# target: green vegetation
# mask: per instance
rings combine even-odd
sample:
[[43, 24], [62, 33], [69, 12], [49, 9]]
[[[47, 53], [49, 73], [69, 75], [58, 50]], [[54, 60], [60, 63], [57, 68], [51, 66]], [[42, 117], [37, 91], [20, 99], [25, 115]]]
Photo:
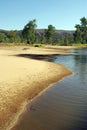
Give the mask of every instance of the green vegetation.
[[33, 44], [34, 47], [42, 47], [42, 44]]
[[5, 42], [6, 42], [7, 37], [6, 36], [4, 33], [0, 33], [0, 43]]
[[26, 41], [27, 43], [31, 43], [30, 44], [35, 42], [35, 30], [37, 26], [36, 24], [36, 20], [34, 19], [35, 20], [31, 20], [24, 28], [22, 32], [23, 37], [24, 41]]
[[80, 24], [76, 24], [75, 26], [76, 30], [75, 31], [71, 31], [70, 33], [67, 31], [62, 31], [60, 30], [58, 34], [58, 32], [53, 25], [49, 24], [47, 29], [43, 29], [41, 33], [40, 31], [36, 29], [37, 26], [36, 21], [35, 19], [28, 22], [24, 27], [22, 31], [13, 30], [4, 32], [3, 31], [1, 32], [0, 30], [0, 44], [3, 43], [7, 45], [17, 45], [30, 44], [36, 47], [40, 47], [44, 44], [59, 45], [64, 46], [62, 45], [68, 46], [66, 45], [83, 46], [87, 46], [87, 18], [84, 17], [80, 19]]
[[10, 31], [7, 36], [8, 36], [8, 42], [13, 43], [20, 43], [21, 41], [21, 39], [17, 33], [16, 29], [15, 31]]
[[87, 19], [84, 17], [80, 19], [81, 23], [82, 24], [77, 24], [75, 27], [76, 29], [74, 37], [75, 37], [75, 43], [78, 43], [87, 44]]
[[87, 44], [78, 43], [74, 43], [73, 45], [72, 43], [72, 46], [76, 46], [83, 47], [87, 47]]
[[53, 43], [53, 35], [55, 31], [55, 27], [52, 25], [48, 25], [48, 29], [45, 30], [45, 34], [46, 42], [49, 43]]

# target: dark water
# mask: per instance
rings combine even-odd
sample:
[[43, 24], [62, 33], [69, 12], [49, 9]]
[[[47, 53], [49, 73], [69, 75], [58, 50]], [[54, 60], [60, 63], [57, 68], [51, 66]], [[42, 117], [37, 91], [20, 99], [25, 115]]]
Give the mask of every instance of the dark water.
[[76, 50], [72, 50], [73, 55], [65, 56], [57, 56], [55, 57], [53, 62], [59, 63], [63, 64], [71, 69], [76, 74], [69, 76], [62, 81], [54, 85], [45, 92], [39, 97], [34, 100], [27, 108], [27, 113], [24, 114], [22, 120], [21, 119], [19, 123], [15, 128], [15, 130], [87, 130], [87, 49], [82, 49]]

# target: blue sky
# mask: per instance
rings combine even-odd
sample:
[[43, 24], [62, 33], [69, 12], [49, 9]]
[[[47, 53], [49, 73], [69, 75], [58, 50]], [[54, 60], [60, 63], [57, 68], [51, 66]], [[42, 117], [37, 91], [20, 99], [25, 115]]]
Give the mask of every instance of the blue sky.
[[35, 19], [36, 19], [37, 23], [37, 28], [47, 28], [49, 24], [52, 24], [57, 29], [72, 30], [76, 29], [74, 28], [75, 24], [79, 24], [80, 22], [80, 18], [85, 17], [87, 18], [87, 0], [0, 0], [0, 29], [13, 30], [20, 30], [24, 28], [24, 27], [30, 20]]

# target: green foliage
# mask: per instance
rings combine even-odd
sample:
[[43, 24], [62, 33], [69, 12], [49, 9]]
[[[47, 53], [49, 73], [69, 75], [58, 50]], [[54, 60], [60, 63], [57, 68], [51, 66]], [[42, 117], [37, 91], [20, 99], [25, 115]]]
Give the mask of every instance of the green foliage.
[[48, 29], [46, 30], [45, 31], [45, 36], [48, 43], [52, 43], [53, 41], [53, 35], [55, 31], [55, 27], [52, 25], [48, 25]]
[[78, 24], [74, 27], [76, 28], [75, 35], [75, 42], [78, 43], [83, 43], [83, 44], [87, 43], [87, 18], [84, 17], [80, 19], [81, 23], [82, 24]]
[[34, 43], [35, 39], [35, 28], [37, 27], [35, 18], [34, 20], [28, 21], [30, 22], [26, 25], [25, 26], [22, 32], [22, 34], [25, 42], [26, 41], [28, 43]]
[[42, 47], [42, 44], [34, 44], [34, 47]]
[[76, 25], [75, 28], [76, 28], [75, 35], [75, 42], [77, 43], [81, 43], [82, 40], [81, 33], [80, 25]]
[[76, 46], [83, 47], [87, 47], [87, 44], [77, 43], [73, 43], [72, 46]]
[[7, 38], [7, 37], [4, 33], [0, 33], [0, 43], [6, 42]]
[[45, 35], [42, 35], [40, 38], [40, 42], [43, 44], [47, 43], [46, 42], [46, 38]]
[[[38, 33], [36, 33], [36, 29], [37, 25], [36, 26], [36, 21], [35, 19], [30, 21], [25, 25], [23, 31], [22, 29], [22, 34], [21, 31], [15, 31], [17, 30], [13, 31], [14, 30], [4, 33], [0, 33], [0, 42], [3, 43], [7, 43], [5, 44], [12, 43], [12, 45], [19, 45], [21, 42], [25, 44], [26, 43], [37, 43], [33, 45], [36, 47], [40, 47], [44, 44], [61, 45], [67, 46], [68, 45], [75, 45], [75, 44], [79, 46], [82, 46], [82, 44], [87, 44], [87, 18], [83, 17], [80, 20], [80, 24], [76, 24], [75, 26], [76, 30], [74, 34], [71, 33], [71, 34], [67, 31], [61, 34], [61, 30], [58, 38], [57, 35], [53, 35], [55, 34], [55, 28], [54, 26], [50, 24], [47, 29], [45, 29], [42, 33], [38, 31]], [[57, 32], [56, 34], [58, 34]]]
[[21, 39], [18, 35], [16, 30], [14, 31], [10, 31], [8, 34], [8, 38], [10, 43], [18, 43], [22, 40]]

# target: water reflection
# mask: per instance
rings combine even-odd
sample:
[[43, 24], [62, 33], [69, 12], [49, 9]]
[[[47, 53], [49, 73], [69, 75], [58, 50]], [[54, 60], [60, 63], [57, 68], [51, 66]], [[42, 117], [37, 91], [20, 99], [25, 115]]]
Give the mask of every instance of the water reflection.
[[63, 56], [56, 56], [56, 59], [53, 61], [55, 62], [63, 64], [68, 67], [75, 72], [76, 75], [79, 75], [76, 77], [74, 78], [79, 78], [79, 82], [81, 79], [81, 81], [85, 83], [85, 82], [87, 79], [87, 65], [86, 67], [87, 63], [87, 49], [81, 49], [77, 50], [79, 49], [74, 49], [73, 51], [72, 49], [72, 53], [75, 55]]
[[[87, 50], [83, 49], [79, 51], [82, 53], [80, 54], [75, 56], [75, 63], [79, 71], [80, 75], [80, 79], [83, 83], [84, 82], [87, 80], [87, 66], [86, 68], [87, 60]], [[83, 54], [82, 52], [83, 50]]]

